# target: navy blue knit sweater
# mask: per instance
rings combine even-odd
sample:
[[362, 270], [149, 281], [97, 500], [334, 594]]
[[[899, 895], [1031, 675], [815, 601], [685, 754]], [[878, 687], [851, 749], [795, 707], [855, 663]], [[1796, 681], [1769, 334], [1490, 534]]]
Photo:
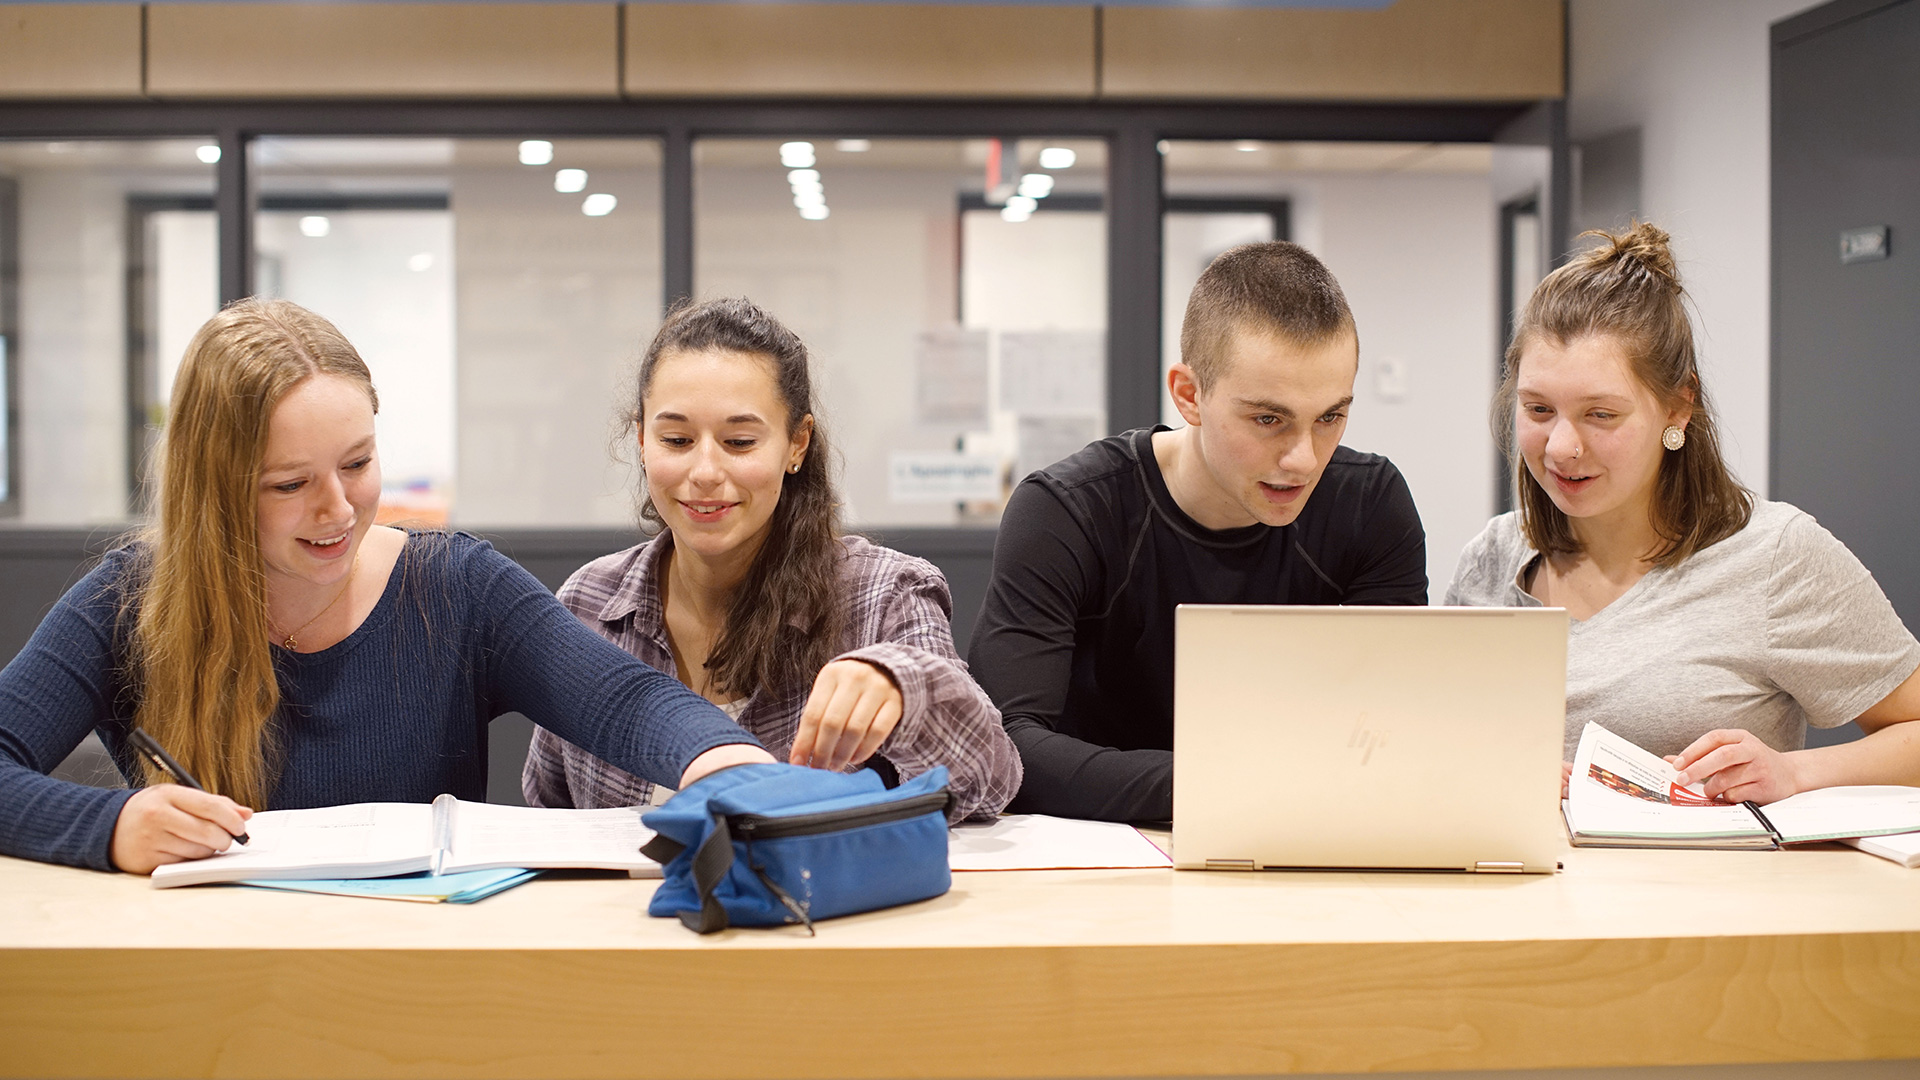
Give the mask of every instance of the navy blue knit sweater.
[[[588, 630], [531, 575], [484, 542], [463, 534], [412, 534], [379, 602], [361, 626], [339, 644], [309, 655], [274, 649], [283, 703], [274, 728], [281, 767], [266, 810], [370, 801], [429, 801], [443, 791], [474, 801], [485, 797], [488, 722], [513, 710], [631, 772], [673, 787], [694, 757], [719, 745], [756, 741], [712, 704]], [[116, 816], [130, 793], [61, 782], [45, 776], [95, 728], [126, 775], [139, 775], [126, 743], [137, 692], [126, 680], [129, 613], [122, 614], [122, 597], [142, 576], [145, 551], [136, 544], [112, 553], [55, 605], [21, 653], [0, 674], [0, 854], [107, 869]]]

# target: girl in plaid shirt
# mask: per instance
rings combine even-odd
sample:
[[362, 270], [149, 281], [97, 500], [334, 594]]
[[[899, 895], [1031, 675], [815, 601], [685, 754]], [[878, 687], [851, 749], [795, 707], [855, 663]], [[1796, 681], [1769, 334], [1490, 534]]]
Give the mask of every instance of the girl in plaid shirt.
[[[632, 413], [644, 477], [642, 520], [659, 529], [653, 540], [582, 566], [559, 591], [559, 600], [598, 633], [717, 704], [772, 751], [793, 763], [835, 770], [872, 767], [893, 783], [942, 764], [951, 771], [955, 819], [997, 814], [1020, 787], [1022, 764], [994, 706], [971, 677], [951, 642], [949, 589], [937, 567], [840, 531], [839, 500], [828, 472], [828, 444], [814, 408], [806, 348], [796, 335], [746, 299], [725, 299], [680, 309], [668, 318], [642, 360]], [[544, 729], [536, 730], [522, 785], [531, 805], [567, 807], [623, 806], [660, 801], [666, 793]]]

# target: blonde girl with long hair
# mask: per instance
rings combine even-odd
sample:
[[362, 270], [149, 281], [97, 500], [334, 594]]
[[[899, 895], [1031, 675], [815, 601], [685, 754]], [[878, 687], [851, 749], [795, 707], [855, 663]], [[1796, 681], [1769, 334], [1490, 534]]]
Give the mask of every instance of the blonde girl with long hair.
[[[138, 873], [227, 849], [254, 809], [485, 796], [487, 722], [516, 710], [661, 783], [681, 786], [719, 767], [772, 758], [717, 708], [583, 628], [533, 577], [480, 540], [459, 533], [410, 533], [374, 524], [381, 483], [373, 419], [379, 403], [368, 370], [351, 344], [328, 321], [288, 301], [244, 300], [227, 307], [197, 332], [177, 374], [162, 457], [157, 520], [65, 594], [0, 678], [0, 854]], [[46, 776], [91, 730], [99, 733], [133, 787], [106, 791]], [[134, 727], [144, 728], [206, 788], [195, 792], [142, 764], [127, 744]]]

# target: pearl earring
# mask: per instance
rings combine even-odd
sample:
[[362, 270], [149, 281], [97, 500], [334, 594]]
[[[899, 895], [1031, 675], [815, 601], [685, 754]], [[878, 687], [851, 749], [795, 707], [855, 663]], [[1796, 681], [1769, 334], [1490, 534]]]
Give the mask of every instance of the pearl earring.
[[1662, 435], [1662, 443], [1668, 451], [1677, 451], [1685, 445], [1686, 435], [1685, 430], [1676, 425], [1667, 426]]
[[799, 463], [794, 463], [788, 470], [790, 474], [797, 474], [801, 466]]

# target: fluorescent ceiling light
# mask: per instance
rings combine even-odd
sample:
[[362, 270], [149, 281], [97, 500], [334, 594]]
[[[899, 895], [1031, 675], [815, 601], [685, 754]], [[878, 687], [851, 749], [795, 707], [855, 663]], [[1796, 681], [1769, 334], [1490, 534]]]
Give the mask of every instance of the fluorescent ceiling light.
[[429, 252], [421, 252], [408, 257], [407, 264], [410, 271], [417, 272], [424, 272], [430, 269], [434, 262], [434, 256]]
[[1055, 186], [1055, 180], [1052, 175], [1041, 173], [1022, 175], [1018, 187], [1018, 194], [1036, 199], [1048, 196]]
[[871, 141], [867, 139], [857, 139], [839, 139], [834, 143], [834, 147], [837, 151], [851, 153], [865, 152], [871, 149]]
[[1020, 213], [1030, 214], [1037, 209], [1038, 203], [1036, 199], [1025, 195], [1014, 195], [1007, 200], [1006, 207]]
[[617, 204], [617, 199], [614, 195], [605, 193], [596, 193], [588, 195], [582, 204], [582, 211], [585, 215], [594, 217], [605, 216], [613, 211]]
[[553, 144], [545, 140], [525, 140], [518, 145], [518, 158], [521, 164], [537, 166], [549, 164], [553, 159]]
[[804, 209], [810, 206], [824, 206], [826, 202], [823, 193], [812, 191], [795, 191], [793, 198], [793, 203], [797, 208]]
[[824, 220], [829, 216], [829, 209], [824, 205], [800, 208], [799, 214], [803, 219], [815, 221]]
[[1049, 169], [1063, 169], [1072, 167], [1076, 160], [1076, 154], [1072, 149], [1063, 147], [1048, 147], [1041, 150], [1039, 156], [1039, 163], [1042, 168]]
[[199, 161], [209, 165], [218, 163], [221, 158], [221, 148], [216, 144], [207, 144], [197, 147], [195, 153]]
[[303, 235], [313, 238], [326, 237], [330, 231], [330, 221], [326, 216], [315, 216], [306, 216], [299, 219], [299, 228]]
[[585, 190], [589, 176], [585, 170], [574, 168], [559, 169], [554, 175], [554, 188], [556, 192], [565, 193], [575, 193]]
[[790, 184], [797, 185], [818, 183], [821, 179], [821, 174], [815, 169], [805, 168], [791, 170], [787, 176]]
[[811, 142], [801, 141], [784, 142], [780, 147], [780, 158], [783, 165], [789, 169], [810, 168], [816, 164], [815, 148]]
[[1005, 221], [1015, 223], [1025, 222], [1032, 216], [1032, 212], [1020, 209], [1011, 204], [1011, 199], [1008, 205], [1001, 210], [1000, 217]]

